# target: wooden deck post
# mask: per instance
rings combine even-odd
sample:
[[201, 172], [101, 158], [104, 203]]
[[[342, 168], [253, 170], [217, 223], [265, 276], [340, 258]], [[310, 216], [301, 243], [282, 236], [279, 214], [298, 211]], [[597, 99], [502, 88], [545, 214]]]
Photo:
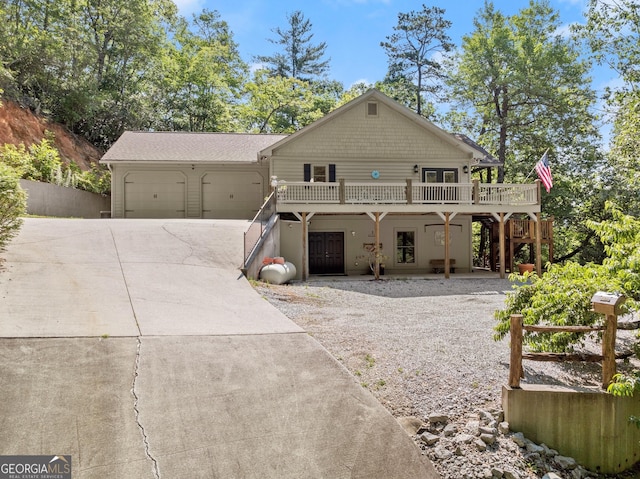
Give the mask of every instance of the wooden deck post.
[[407, 177], [406, 182], [406, 194], [405, 192], [406, 198], [406, 203], [409, 205], [413, 203], [412, 186], [412, 179]]
[[499, 217], [500, 218], [499, 225], [499, 244], [500, 266], [500, 278], [503, 279], [505, 278], [505, 272], [506, 268], [505, 261], [506, 260], [505, 255], [505, 223], [504, 218], [505, 214], [500, 212]]
[[339, 203], [341, 204], [345, 204], [346, 200], [346, 192], [345, 179], [340, 177], [339, 182]]
[[380, 278], [380, 253], [381, 255], [380, 248], [380, 213], [375, 211], [375, 248], [374, 246], [375, 255], [374, 278], [378, 281]]
[[[512, 274], [514, 271], [514, 267], [515, 245], [514, 236], [515, 232], [514, 223], [514, 219], [512, 218], [507, 221], [508, 225], [509, 251], [509, 270]], [[507, 226], [505, 224], [505, 229]]]
[[520, 380], [524, 375], [522, 365], [522, 353], [523, 331], [523, 316], [519, 314], [514, 314], [510, 316], [510, 333], [511, 337], [510, 344], [510, 358], [509, 381], [509, 386], [513, 388], [520, 388]]
[[445, 278], [448, 279], [450, 278], [450, 213], [446, 211], [445, 215], [444, 236], [444, 259], [445, 263], [444, 266], [444, 270]]
[[602, 340], [602, 354], [603, 358], [602, 365], [602, 388], [607, 389], [613, 378], [616, 373], [616, 360], [615, 348], [617, 325], [617, 315], [606, 314], [605, 328]]
[[308, 242], [307, 219], [307, 213], [302, 211], [301, 215], [302, 229], [302, 280], [305, 281], [308, 279], [308, 270], [307, 266], [308, 260]]
[[542, 274], [542, 260], [541, 253], [542, 231], [542, 224], [541, 213], [537, 212], [536, 215], [535, 243], [536, 251], [535, 250], [536, 271], [539, 278]]

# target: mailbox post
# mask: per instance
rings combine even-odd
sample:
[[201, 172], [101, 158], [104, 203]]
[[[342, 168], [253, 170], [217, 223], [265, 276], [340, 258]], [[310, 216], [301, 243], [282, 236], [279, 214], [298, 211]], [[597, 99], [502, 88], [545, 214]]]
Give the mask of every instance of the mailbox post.
[[591, 299], [592, 306], [594, 311], [606, 315], [605, 326], [602, 341], [602, 354], [603, 358], [602, 365], [602, 388], [606, 390], [616, 373], [615, 352], [615, 347], [617, 327], [617, 317], [620, 313], [620, 308], [627, 298], [623, 295], [618, 295], [605, 292], [596, 292]]

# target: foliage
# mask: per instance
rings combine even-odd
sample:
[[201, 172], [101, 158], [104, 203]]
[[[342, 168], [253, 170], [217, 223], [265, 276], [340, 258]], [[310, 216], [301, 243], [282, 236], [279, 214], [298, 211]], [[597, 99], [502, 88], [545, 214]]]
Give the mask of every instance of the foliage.
[[571, 40], [561, 36], [559, 17], [546, 0], [538, 1], [531, 0], [528, 6], [509, 18], [496, 10], [491, 2], [486, 2], [474, 21], [475, 31], [463, 37], [461, 52], [451, 61], [449, 83], [452, 99], [459, 109], [469, 111], [468, 115], [457, 117], [457, 122], [474, 130], [466, 132], [488, 150], [497, 152], [496, 156], [505, 164], [498, 172], [498, 182], [523, 180], [544, 151], [552, 145], [551, 157], [554, 173], [565, 173], [554, 167], [560, 164], [573, 175], [582, 176], [593, 169], [585, 170], [573, 165], [574, 158], [596, 158], [588, 152], [597, 137], [591, 110], [596, 96], [588, 86], [588, 63], [580, 59], [580, 52]]
[[239, 109], [246, 122], [248, 130], [263, 133], [291, 133], [322, 116], [322, 112], [315, 110], [314, 98], [309, 83], [293, 78], [288, 78], [277, 76], [270, 76], [266, 69], [255, 72], [253, 81], [245, 85], [249, 96], [247, 103]]
[[19, 176], [13, 168], [6, 164], [0, 162], [0, 248], [4, 247], [11, 238], [17, 234], [22, 224], [22, 217], [26, 212], [26, 194], [19, 184]]
[[309, 81], [323, 76], [329, 71], [329, 60], [323, 60], [327, 46], [326, 41], [315, 45], [311, 43], [313, 38], [312, 27], [310, 20], [306, 19], [300, 10], [287, 15], [287, 28], [283, 30], [279, 27], [272, 30], [278, 37], [274, 39], [267, 39], [270, 43], [280, 46], [285, 50], [277, 52], [270, 56], [257, 56], [256, 60], [267, 65], [268, 75]]
[[58, 151], [52, 144], [50, 139], [44, 138], [40, 143], [36, 143], [27, 148], [23, 144], [17, 145], [7, 144], [0, 146], [0, 164], [9, 167], [17, 177], [37, 181], [47, 182], [67, 187], [79, 188], [96, 193], [104, 194], [110, 191], [110, 172], [101, 166], [93, 165], [91, 170], [83, 172], [75, 165], [67, 165], [61, 161]]
[[[495, 338], [500, 339], [506, 335], [510, 326], [510, 315], [522, 313], [525, 324], [546, 323], [556, 325], [592, 325], [602, 320], [602, 316], [591, 311], [590, 299], [597, 290], [626, 294], [627, 301], [624, 305], [627, 311], [639, 310], [640, 302], [640, 219], [623, 213], [611, 204], [606, 205], [612, 219], [599, 222], [589, 221], [589, 226], [604, 245], [607, 257], [602, 264], [591, 263], [583, 265], [573, 262], [549, 265], [547, 272], [540, 277], [533, 275], [523, 277], [523, 284], [519, 286], [507, 297], [505, 309], [496, 312], [495, 316], [498, 321]], [[527, 333], [526, 340], [529, 346], [536, 350], [560, 352], [570, 350], [583, 339], [583, 335], [570, 333], [549, 334], [545, 333]]]
[[161, 93], [161, 110], [165, 116], [160, 124], [164, 129], [183, 131], [232, 131], [236, 130], [234, 106], [238, 103], [248, 69], [240, 57], [238, 48], [226, 22], [221, 20], [218, 11], [203, 10], [200, 14], [193, 16], [192, 25], [182, 18], [178, 21], [172, 45], [167, 47], [164, 53], [163, 61], [159, 68], [162, 72]]
[[423, 4], [421, 12], [398, 13], [398, 22], [394, 29], [395, 33], [385, 38], [388, 39], [380, 44], [386, 52], [389, 60], [389, 78], [392, 83], [398, 79], [403, 79], [413, 86], [413, 96], [415, 100], [415, 109], [418, 114], [422, 114], [423, 93], [436, 94], [441, 88], [441, 80], [445, 77], [443, 66], [437, 59], [437, 55], [441, 55], [451, 51], [454, 46], [446, 32], [451, 27], [451, 22], [444, 19], [445, 10], [437, 7], [427, 7]]

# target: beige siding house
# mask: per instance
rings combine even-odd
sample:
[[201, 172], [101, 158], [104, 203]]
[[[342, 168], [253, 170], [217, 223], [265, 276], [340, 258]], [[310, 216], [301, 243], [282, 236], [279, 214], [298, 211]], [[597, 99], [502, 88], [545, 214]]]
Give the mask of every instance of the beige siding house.
[[540, 211], [539, 185], [482, 185], [471, 180], [471, 169], [497, 166], [497, 162], [466, 137], [448, 133], [377, 91], [371, 90], [318, 121], [262, 150], [259, 157], [268, 160], [272, 185], [276, 191], [276, 208], [280, 216], [280, 254], [296, 265], [301, 279], [311, 274], [370, 274], [372, 269], [393, 274], [468, 272], [473, 270], [472, 222], [485, 216], [503, 224], [512, 213], [524, 214], [535, 220]]
[[[112, 218], [225, 218], [254, 219], [245, 235], [245, 271], [256, 273], [264, 255], [278, 255], [295, 264], [299, 279], [306, 279], [310, 274], [351, 275], [373, 274], [411, 274], [465, 272], [473, 271], [473, 223], [479, 221], [496, 233], [491, 240], [492, 269], [499, 267], [502, 276], [513, 266], [515, 232], [522, 231], [517, 240], [535, 244], [537, 267], [540, 271], [540, 231], [540, 184], [481, 184], [470, 176], [477, 169], [496, 167], [499, 163], [469, 138], [448, 133], [374, 89], [361, 96], [290, 136], [216, 133], [126, 132], [100, 160], [112, 170]], [[506, 222], [513, 214], [521, 223]]]
[[285, 137], [284, 135], [265, 135], [213, 133], [157, 132], [125, 132], [101, 159], [101, 163], [108, 165], [112, 173], [112, 193], [111, 216], [117, 218], [231, 218], [252, 219], [270, 192], [268, 163], [258, 160], [257, 151]]

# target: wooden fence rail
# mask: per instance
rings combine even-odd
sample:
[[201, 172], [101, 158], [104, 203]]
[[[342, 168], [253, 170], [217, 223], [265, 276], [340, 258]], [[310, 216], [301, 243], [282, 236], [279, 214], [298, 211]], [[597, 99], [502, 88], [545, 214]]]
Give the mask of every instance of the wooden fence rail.
[[[616, 332], [618, 328], [616, 315], [607, 315], [604, 326], [557, 326], [523, 325], [523, 315], [515, 314], [510, 317], [511, 350], [510, 359], [509, 386], [513, 388], [520, 388], [520, 379], [524, 378], [524, 371], [522, 365], [522, 359], [538, 361], [553, 361], [558, 362], [567, 361], [602, 362], [602, 388], [607, 388], [616, 372], [616, 359], [623, 359], [629, 357], [632, 353], [615, 354]], [[602, 354], [580, 353], [529, 353], [523, 354], [522, 350], [523, 344], [523, 331], [557, 333], [561, 332], [580, 333], [603, 331], [602, 346]]]

